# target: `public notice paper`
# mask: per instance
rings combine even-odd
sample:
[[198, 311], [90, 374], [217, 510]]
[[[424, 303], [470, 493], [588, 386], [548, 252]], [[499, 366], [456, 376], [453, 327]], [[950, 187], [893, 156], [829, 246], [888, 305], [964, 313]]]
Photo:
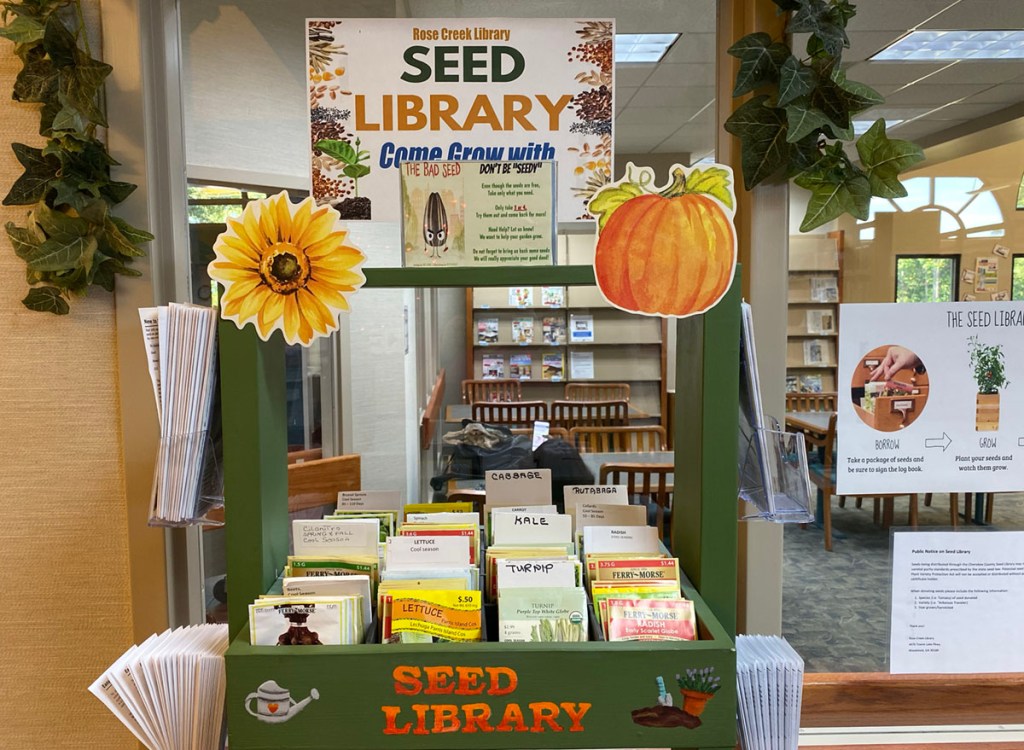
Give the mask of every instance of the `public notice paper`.
[[1024, 641], [1021, 637], [1021, 621], [1024, 614], [1024, 531], [998, 532], [903, 532], [894, 534], [893, 549], [892, 621], [890, 640], [890, 670], [893, 674], [1019, 672], [1024, 671]]

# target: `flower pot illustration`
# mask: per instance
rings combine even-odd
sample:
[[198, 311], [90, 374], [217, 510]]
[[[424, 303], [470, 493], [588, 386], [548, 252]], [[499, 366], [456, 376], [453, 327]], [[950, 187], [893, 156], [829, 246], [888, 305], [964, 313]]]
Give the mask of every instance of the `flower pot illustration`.
[[680, 690], [684, 698], [683, 709], [685, 712], [698, 717], [703, 713], [709, 700], [714, 697], [714, 693], [701, 692], [685, 689]]
[[[302, 711], [311, 701], [319, 699], [319, 692], [315, 689], [311, 690], [310, 696], [301, 701], [297, 702], [291, 699], [290, 691], [281, 687], [273, 680], [268, 680], [260, 685], [257, 691], [248, 695], [245, 700], [245, 706], [248, 713], [261, 721], [268, 723], [283, 723]], [[255, 702], [255, 711], [251, 706]]]
[[1005, 358], [1002, 349], [1002, 344], [990, 345], [981, 341], [977, 335], [967, 339], [970, 363], [978, 389], [976, 404], [976, 431], [995, 431], [999, 429], [999, 404], [1000, 392], [1011, 384], [1006, 376]]
[[976, 403], [976, 431], [997, 431], [999, 427], [1000, 393], [978, 393]]

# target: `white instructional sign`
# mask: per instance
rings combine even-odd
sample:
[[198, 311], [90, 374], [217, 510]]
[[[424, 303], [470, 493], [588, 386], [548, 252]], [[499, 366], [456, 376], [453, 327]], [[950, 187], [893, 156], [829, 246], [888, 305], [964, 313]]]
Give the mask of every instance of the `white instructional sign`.
[[397, 18], [393, 19], [307, 19], [307, 82], [309, 90], [312, 193], [317, 203], [332, 203], [345, 219], [401, 221], [402, 207], [398, 202], [399, 166], [404, 161], [557, 161], [558, 221], [590, 219], [586, 205], [597, 189], [611, 181], [614, 107], [613, 20], [488, 18], [470, 19]]
[[922, 492], [995, 492], [1024, 490], [1024, 302], [988, 302], [982, 303], [842, 304], [840, 318], [837, 441], [837, 495]]
[[1024, 672], [1024, 641], [1021, 637], [1021, 622], [1024, 617], [1024, 531], [1001, 532], [896, 532], [893, 538], [892, 622], [890, 640], [890, 670], [894, 674]]

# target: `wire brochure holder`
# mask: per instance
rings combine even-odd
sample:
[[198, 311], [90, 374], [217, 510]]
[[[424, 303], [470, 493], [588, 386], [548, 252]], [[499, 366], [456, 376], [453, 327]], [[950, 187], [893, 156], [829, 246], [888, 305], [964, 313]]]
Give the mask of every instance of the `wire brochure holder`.
[[753, 333], [752, 311], [750, 305], [744, 302], [741, 306], [741, 321], [739, 440], [738, 464], [740, 497], [757, 508], [758, 512], [746, 518], [760, 518], [776, 522], [799, 523], [813, 522], [814, 517], [810, 510], [811, 488], [808, 472], [804, 435], [784, 432], [773, 417], [766, 427], [761, 398]]

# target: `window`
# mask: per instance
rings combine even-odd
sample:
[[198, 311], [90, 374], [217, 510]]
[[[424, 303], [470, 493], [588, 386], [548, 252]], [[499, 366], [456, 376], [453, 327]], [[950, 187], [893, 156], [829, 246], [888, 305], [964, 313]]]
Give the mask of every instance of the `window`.
[[859, 240], [868, 241], [875, 239], [876, 216], [881, 213], [908, 213], [918, 211], [937, 211], [941, 213], [938, 240], [953, 239], [999, 237], [1005, 236], [1004, 218], [998, 203], [991, 191], [985, 189], [984, 182], [978, 177], [933, 177], [923, 176], [902, 180], [909, 195], [896, 199], [872, 198], [867, 220], [857, 222]]
[[1020, 254], [1015, 254], [1012, 259], [1012, 276], [1011, 299], [1016, 300], [1020, 300], [1024, 299], [1024, 255]]
[[905, 255], [896, 257], [896, 279], [895, 302], [949, 302], [956, 301], [957, 283], [960, 257], [956, 255]]

